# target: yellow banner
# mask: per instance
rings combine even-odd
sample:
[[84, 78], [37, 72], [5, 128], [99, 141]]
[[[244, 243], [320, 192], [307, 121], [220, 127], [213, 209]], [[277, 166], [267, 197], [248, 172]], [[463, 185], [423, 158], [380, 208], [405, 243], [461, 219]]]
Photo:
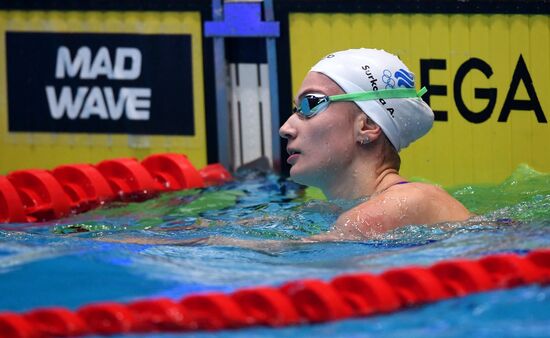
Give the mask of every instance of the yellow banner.
[[402, 151], [402, 173], [407, 176], [422, 177], [445, 185], [498, 182], [508, 177], [520, 163], [526, 163], [538, 171], [550, 172], [550, 47], [550, 17], [543, 15], [520, 15], [400, 14], [329, 14], [295, 13], [290, 15], [290, 43], [293, 90], [297, 91], [304, 76], [315, 62], [333, 51], [360, 47], [384, 49], [399, 56], [415, 74], [417, 87], [426, 86], [429, 92], [427, 98], [437, 118], [433, 128], [426, 136]]
[[[147, 12], [39, 11], [0, 11], [0, 126], [0, 175], [16, 169], [41, 168], [49, 169], [61, 164], [74, 163], [96, 163], [102, 160], [120, 157], [136, 157], [140, 159], [154, 153], [173, 152], [186, 154], [194, 165], [200, 168], [207, 163], [203, 78], [202, 25], [200, 12]], [[167, 90], [153, 90], [149, 84], [151, 72], [144, 75], [141, 69], [163, 69], [169, 67], [153, 62], [163, 58], [150, 42], [166, 47], [175, 42], [186, 42], [185, 47], [177, 45], [170, 50], [188, 53], [186, 66], [178, 74], [187, 79], [181, 85], [185, 92], [173, 86], [173, 81], [164, 81]], [[30, 57], [25, 41], [44, 46], [33, 51], [36, 57], [46, 59], [43, 77], [31, 75], [43, 70], [35, 65], [26, 66], [16, 58], [18, 52], [27, 51], [20, 59]], [[175, 118], [177, 128], [166, 124], [163, 118], [153, 121], [156, 107], [161, 107], [164, 114]], [[16, 72], [28, 74], [28, 87], [41, 89], [30, 94], [25, 94], [25, 84], [13, 76]], [[177, 105], [162, 103], [169, 95], [190, 108], [180, 112], [186, 117], [169, 112], [183, 109]], [[48, 121], [48, 126], [13, 115], [20, 111]], [[95, 47], [79, 42], [81, 38], [96, 43]], [[138, 41], [139, 47], [125, 44], [125, 41]], [[40, 99], [45, 111], [35, 111]], [[37, 79], [44, 79], [59, 85], [47, 82], [36, 84]], [[18, 69], [8, 69], [8, 64], [16, 64]], [[166, 78], [179, 75], [165, 72]], [[101, 127], [94, 131], [93, 122]], [[74, 127], [77, 120], [81, 122], [81, 126]], [[46, 55], [46, 50], [56, 51]], [[52, 41], [57, 44], [51, 49]], [[112, 42], [105, 47], [102, 43]]]

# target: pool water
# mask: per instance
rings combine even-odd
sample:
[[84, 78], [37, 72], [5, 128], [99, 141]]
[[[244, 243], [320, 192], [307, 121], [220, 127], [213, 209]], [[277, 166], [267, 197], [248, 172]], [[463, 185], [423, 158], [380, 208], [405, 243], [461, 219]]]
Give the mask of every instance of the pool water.
[[[187, 294], [208, 291], [232, 291], [238, 288], [262, 285], [279, 285], [285, 281], [306, 278], [330, 279], [347, 272], [381, 272], [391, 268], [412, 265], [430, 265], [440, 260], [456, 258], [476, 258], [495, 253], [525, 253], [534, 249], [550, 247], [550, 175], [540, 173], [522, 165], [502, 184], [452, 187], [447, 190], [479, 216], [468, 222], [443, 224], [435, 226], [412, 225], [393, 231], [374, 241], [286, 245], [285, 240], [301, 238], [328, 230], [341, 211], [359, 202], [327, 201], [314, 189], [306, 189], [270, 173], [243, 172], [235, 182], [219, 187], [168, 193], [141, 203], [113, 203], [96, 210], [54, 222], [35, 224], [0, 224], [0, 311], [26, 311], [37, 307], [62, 306], [74, 309], [88, 303], [108, 300], [122, 302], [161, 296], [178, 299]], [[489, 292], [448, 300], [387, 315], [341, 321], [318, 325], [300, 326], [279, 329], [257, 328], [209, 333], [187, 333], [191, 337], [309, 337], [313, 336], [346, 337], [549, 337], [550, 331], [550, 286], [533, 286]], [[214, 235], [256, 241], [255, 250], [227, 245], [173, 245], [135, 244], [122, 242], [139, 240], [148, 242], [185, 241]], [[179, 336], [175, 334], [157, 334], [161, 337]]]

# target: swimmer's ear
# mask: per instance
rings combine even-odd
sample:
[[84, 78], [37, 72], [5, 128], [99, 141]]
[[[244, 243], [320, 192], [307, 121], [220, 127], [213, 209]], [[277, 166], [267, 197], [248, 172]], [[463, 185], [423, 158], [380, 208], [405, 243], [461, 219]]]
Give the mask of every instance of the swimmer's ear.
[[379, 139], [382, 133], [381, 127], [373, 121], [365, 114], [358, 115], [356, 122], [356, 139], [358, 143], [363, 144], [371, 143]]

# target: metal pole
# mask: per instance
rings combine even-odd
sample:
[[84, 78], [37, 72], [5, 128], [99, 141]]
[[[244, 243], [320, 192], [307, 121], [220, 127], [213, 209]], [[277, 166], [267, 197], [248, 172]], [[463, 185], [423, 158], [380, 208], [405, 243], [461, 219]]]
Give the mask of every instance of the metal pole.
[[[227, 88], [225, 50], [225, 43], [223, 37], [214, 37], [214, 57], [216, 100], [217, 139], [218, 141], [218, 161], [228, 169], [234, 170], [231, 158], [231, 141], [229, 132], [230, 128], [228, 103], [227, 94]], [[223, 21], [223, 9], [222, 0], [212, 0], [213, 21]]]
[[[278, 83], [277, 68], [277, 64], [276, 41], [274, 37], [267, 37], [266, 40], [267, 58], [269, 74], [270, 96], [271, 121], [272, 131], [272, 145], [273, 171], [280, 172], [281, 167], [280, 164], [281, 159], [280, 146], [280, 139], [278, 131], [280, 122], [279, 106]], [[264, 0], [264, 11], [265, 21], [274, 21], [273, 0]]]

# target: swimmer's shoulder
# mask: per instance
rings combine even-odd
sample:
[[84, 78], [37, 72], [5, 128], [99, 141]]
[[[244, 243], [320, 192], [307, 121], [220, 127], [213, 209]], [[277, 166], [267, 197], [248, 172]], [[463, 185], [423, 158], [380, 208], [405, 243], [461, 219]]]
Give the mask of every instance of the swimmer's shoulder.
[[338, 232], [348, 238], [373, 238], [388, 231], [402, 226], [414, 224], [433, 224], [452, 221], [463, 221], [469, 219], [472, 215], [462, 204], [440, 187], [425, 183], [411, 182], [411, 183], [395, 185], [381, 193], [375, 195], [351, 209], [343, 213], [336, 222], [335, 227]]
[[413, 189], [403, 187], [410, 184], [404, 184], [398, 189], [393, 187], [382, 192], [371, 196], [370, 198], [342, 214], [336, 222], [337, 227], [349, 233], [354, 232], [354, 235], [360, 234], [364, 238], [371, 238], [401, 226], [414, 223], [419, 218], [418, 216], [421, 212], [421, 205], [416, 201], [420, 200], [420, 193]]
[[418, 182], [411, 182], [402, 186], [397, 186], [389, 192], [388, 190], [388, 195], [402, 195], [406, 196], [405, 202], [409, 207], [414, 207], [419, 213], [419, 220], [426, 220], [421, 224], [430, 224], [449, 221], [463, 221], [468, 219], [474, 215], [462, 204], [441, 187], [433, 184]]
[[466, 220], [473, 216], [472, 213], [446, 191], [439, 186], [427, 183], [417, 182], [407, 182], [409, 183], [395, 185], [388, 189], [383, 193], [373, 197], [370, 204], [363, 206], [371, 208], [385, 207], [388, 212], [398, 216], [399, 223], [404, 224], [431, 224], [449, 221], [461, 221]]

